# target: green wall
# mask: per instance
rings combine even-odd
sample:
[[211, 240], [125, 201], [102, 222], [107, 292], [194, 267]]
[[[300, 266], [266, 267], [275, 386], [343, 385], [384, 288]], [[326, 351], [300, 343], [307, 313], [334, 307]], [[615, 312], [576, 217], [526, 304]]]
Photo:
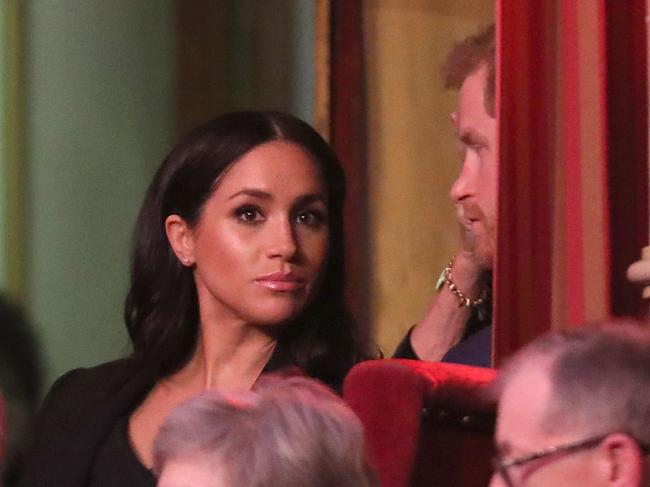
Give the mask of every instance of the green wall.
[[128, 351], [128, 342], [122, 321], [122, 304], [126, 290], [130, 234], [136, 213], [153, 170], [170, 145], [174, 121], [174, 41], [173, 4], [171, 0], [63, 0], [27, 0], [25, 5], [26, 63], [26, 103], [28, 174], [27, 311], [38, 335], [45, 366], [45, 385], [70, 367], [87, 366], [120, 356]]
[[0, 5], [0, 290], [4, 289], [6, 285], [6, 254], [5, 238], [6, 216], [6, 188], [5, 184], [6, 172], [6, 143], [5, 106], [5, 78], [6, 74], [5, 63], [6, 34], [5, 29], [5, 5], [3, 1]]
[[233, 48], [227, 52], [231, 60], [229, 83], [232, 93], [230, 109], [248, 109], [252, 108], [288, 111], [311, 123], [314, 117], [314, 87], [315, 83], [314, 54], [314, 21], [316, 13], [316, 0], [235, 0], [231, 15], [230, 27]]
[[[27, 313], [34, 326], [43, 357], [46, 387], [60, 374], [73, 367], [88, 366], [125, 355], [130, 350], [121, 314], [127, 288], [129, 244], [133, 223], [144, 192], [156, 166], [173, 143], [174, 119], [175, 41], [173, 0], [25, 0], [26, 125], [28, 234], [27, 239]], [[254, 32], [266, 52], [251, 52], [237, 63], [240, 69], [249, 69], [262, 79], [249, 108], [276, 108], [288, 110], [309, 121], [313, 119], [313, 24], [316, 0], [275, 0], [251, 3], [251, 8], [276, 9], [273, 18], [256, 17]], [[286, 44], [285, 24], [291, 25], [289, 44], [290, 64], [282, 79], [272, 79], [276, 43]], [[282, 92], [289, 95], [279, 103], [273, 90], [265, 91], [259, 87], [272, 86], [285, 82]], [[242, 44], [246, 44], [245, 32], [240, 32]]]
[[314, 63], [315, 41], [315, 32], [316, 0], [293, 0], [292, 21], [294, 26], [292, 38], [294, 48], [290, 83], [292, 87], [291, 110], [294, 114], [310, 123], [314, 123], [315, 67]]

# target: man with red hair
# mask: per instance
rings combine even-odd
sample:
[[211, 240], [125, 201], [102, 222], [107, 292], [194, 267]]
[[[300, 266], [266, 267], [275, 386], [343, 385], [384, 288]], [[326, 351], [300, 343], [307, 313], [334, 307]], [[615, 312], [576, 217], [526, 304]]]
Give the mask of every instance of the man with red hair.
[[424, 317], [410, 333], [410, 340], [403, 340], [395, 356], [447, 361], [489, 367], [491, 359], [491, 274], [496, 248], [496, 209], [498, 184], [497, 127], [495, 100], [495, 27], [491, 25], [455, 45], [449, 53], [445, 69], [445, 87], [460, 89], [457, 109], [451, 116], [461, 150], [462, 162], [459, 175], [451, 187], [450, 196], [456, 207], [461, 239], [456, 254], [444, 269], [438, 281], [438, 293], [434, 296]]

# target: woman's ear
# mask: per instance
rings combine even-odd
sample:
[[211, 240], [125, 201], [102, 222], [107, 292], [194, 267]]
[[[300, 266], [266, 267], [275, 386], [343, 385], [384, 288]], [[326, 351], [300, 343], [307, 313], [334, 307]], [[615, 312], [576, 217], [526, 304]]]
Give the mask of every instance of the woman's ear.
[[181, 263], [185, 266], [191, 266], [195, 263], [194, 256], [194, 238], [192, 230], [184, 219], [178, 215], [172, 214], [167, 217], [165, 221], [165, 227], [167, 238], [174, 252]]
[[637, 442], [627, 434], [621, 433], [613, 433], [606, 437], [601, 445], [605, 453], [608, 465], [608, 485], [612, 487], [621, 487], [638, 486], [642, 485], [643, 475], [643, 454]]

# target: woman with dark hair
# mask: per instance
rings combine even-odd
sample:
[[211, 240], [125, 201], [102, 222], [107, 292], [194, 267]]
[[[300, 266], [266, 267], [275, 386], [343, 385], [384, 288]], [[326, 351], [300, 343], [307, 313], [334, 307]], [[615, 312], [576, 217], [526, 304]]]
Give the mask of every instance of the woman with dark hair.
[[369, 356], [343, 300], [344, 276], [342, 208], [345, 189], [342, 170], [332, 150], [310, 126], [292, 116], [275, 112], [242, 112], [221, 116], [195, 129], [178, 144], [164, 160], [148, 190], [136, 224], [130, 288], [125, 307], [125, 320], [133, 345], [132, 357], [96, 367], [72, 371], [60, 378], [49, 393], [37, 423], [35, 440], [25, 470], [23, 485], [92, 486], [154, 486], [152, 444], [160, 426], [173, 407], [205, 389], [249, 390], [261, 374], [289, 368], [338, 388], [349, 367]]

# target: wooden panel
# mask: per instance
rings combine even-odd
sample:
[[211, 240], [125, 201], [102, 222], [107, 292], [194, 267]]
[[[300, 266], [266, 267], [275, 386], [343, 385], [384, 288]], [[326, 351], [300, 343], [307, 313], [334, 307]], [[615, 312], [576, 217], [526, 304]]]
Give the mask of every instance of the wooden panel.
[[330, 138], [330, 60], [331, 53], [330, 48], [331, 31], [330, 24], [330, 0], [317, 0], [317, 7], [315, 23], [315, 44], [314, 48], [315, 54], [315, 88], [314, 125], [317, 130], [328, 142]]
[[331, 142], [343, 165], [347, 179], [348, 195], [344, 211], [345, 217], [346, 252], [348, 277], [347, 288], [348, 301], [356, 318], [362, 323], [367, 323], [368, 298], [367, 291], [367, 226], [366, 196], [367, 192], [364, 75], [362, 4], [361, 0], [331, 0], [331, 21], [332, 35], [331, 39], [330, 130]]
[[230, 2], [226, 0], [176, 0], [175, 5], [177, 41], [177, 85], [176, 90], [177, 134], [182, 135], [198, 124], [229, 109], [228, 75], [230, 67], [227, 48], [229, 38]]
[[640, 249], [648, 243], [648, 97], [646, 33], [646, 0], [629, 0], [625, 2], [606, 2], [607, 36], [607, 72], [608, 154], [609, 164], [608, 181], [610, 197], [609, 230], [612, 236], [610, 280], [612, 315], [633, 315], [648, 311], [645, 307], [641, 308], [640, 290], [628, 282], [625, 276], [627, 267], [640, 257]]

